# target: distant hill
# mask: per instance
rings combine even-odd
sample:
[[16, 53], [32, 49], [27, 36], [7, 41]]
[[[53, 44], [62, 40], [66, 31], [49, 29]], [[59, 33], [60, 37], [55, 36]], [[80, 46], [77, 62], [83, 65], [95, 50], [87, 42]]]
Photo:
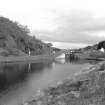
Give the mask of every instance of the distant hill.
[[102, 46], [105, 50], [105, 40], [104, 40], [102, 41], [101, 41], [93, 45], [84, 47], [85, 48], [81, 48], [78, 50], [83, 51], [94, 50], [99, 51], [97, 50], [101, 49]]
[[99, 44], [94, 44], [94, 45], [83, 47], [85, 48], [74, 49], [78, 52], [91, 51], [89, 50], [93, 51], [91, 50], [97, 50], [97, 45]]
[[2, 56], [6, 56], [15, 55], [13, 56], [17, 55], [20, 56], [24, 55], [28, 55], [28, 54], [30, 50], [31, 55], [43, 54], [48, 53], [50, 52], [52, 48], [51, 47], [51, 43], [50, 45], [48, 44], [43, 43], [42, 41], [37, 39], [35, 36], [31, 36], [29, 35], [30, 33], [29, 29], [25, 26], [23, 26], [16, 22], [14, 22], [8, 19], [9, 18], [0, 17], [0, 55]]

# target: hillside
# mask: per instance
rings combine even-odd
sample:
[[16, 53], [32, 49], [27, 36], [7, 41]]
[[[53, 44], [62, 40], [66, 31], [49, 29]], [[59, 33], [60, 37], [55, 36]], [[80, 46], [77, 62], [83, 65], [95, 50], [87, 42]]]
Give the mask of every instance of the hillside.
[[25, 26], [23, 26], [16, 22], [14, 22], [8, 19], [9, 18], [0, 17], [0, 55], [2, 56], [6, 56], [15, 55], [13, 56], [17, 55], [15, 56], [19, 55], [17, 56], [24, 55], [28, 55], [28, 54], [30, 50], [31, 55], [45, 54], [46, 53], [50, 52], [51, 50], [52, 49], [50, 44], [46, 44], [44, 43], [40, 40], [39, 40], [34, 36], [30, 36], [29, 33], [30, 35], [30, 30]]
[[[79, 59], [83, 59], [94, 60], [92, 59], [97, 60], [105, 60], [105, 52], [103, 52], [99, 49], [103, 48], [105, 49], [105, 41], [101, 41], [93, 45], [82, 48], [76, 49], [74, 49], [75, 55], [74, 53], [75, 57], [77, 57]], [[102, 48], [102, 46], [103, 46], [103, 47]], [[99, 47], [100, 47], [101, 48], [99, 48]]]

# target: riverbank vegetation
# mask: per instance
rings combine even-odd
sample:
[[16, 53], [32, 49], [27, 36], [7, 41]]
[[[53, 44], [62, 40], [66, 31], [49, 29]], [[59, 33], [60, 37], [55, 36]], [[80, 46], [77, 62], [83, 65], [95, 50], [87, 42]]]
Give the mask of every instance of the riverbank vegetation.
[[30, 30], [26, 27], [28, 26], [24, 26], [16, 22], [14, 22], [8, 19], [9, 18], [0, 17], [0, 56], [24, 56], [29, 54], [30, 51], [30, 55], [34, 55], [47, 54], [51, 53], [53, 49], [56, 49], [54, 48], [53, 48], [51, 43], [46, 44], [40, 40], [35, 37], [34, 35], [30, 35]]

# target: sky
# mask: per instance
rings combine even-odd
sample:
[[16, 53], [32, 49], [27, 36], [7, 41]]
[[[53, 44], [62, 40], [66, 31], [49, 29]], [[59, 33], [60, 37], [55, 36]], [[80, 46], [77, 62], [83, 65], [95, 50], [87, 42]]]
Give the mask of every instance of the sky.
[[93, 43], [97, 43], [97, 42], [105, 39], [105, 0], [1, 0], [0, 3], [0, 15], [12, 19], [10, 20], [16, 21], [23, 25], [27, 25], [33, 35], [34, 35], [38, 38], [43, 40], [58, 41], [66, 42], [79, 43], [87, 43], [91, 44]]

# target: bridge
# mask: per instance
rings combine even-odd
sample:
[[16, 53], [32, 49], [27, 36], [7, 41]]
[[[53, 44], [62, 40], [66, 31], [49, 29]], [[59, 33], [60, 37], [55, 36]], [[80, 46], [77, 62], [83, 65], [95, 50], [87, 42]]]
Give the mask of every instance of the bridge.
[[57, 54], [55, 56], [55, 58], [64, 58], [69, 59], [67, 58], [72, 59], [76, 59], [74, 58], [78, 59], [77, 58], [75, 55], [75, 53], [80, 53], [80, 52], [73, 50], [64, 50], [57, 52]]

